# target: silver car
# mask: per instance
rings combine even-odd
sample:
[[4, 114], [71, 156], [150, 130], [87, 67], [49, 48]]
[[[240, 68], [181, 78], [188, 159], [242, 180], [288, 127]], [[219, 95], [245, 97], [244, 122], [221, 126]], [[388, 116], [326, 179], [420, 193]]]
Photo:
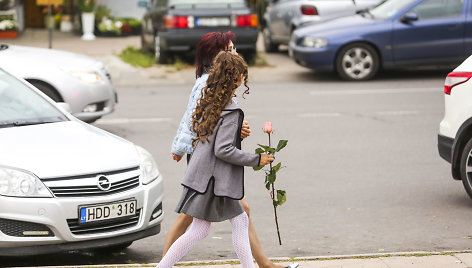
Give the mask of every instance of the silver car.
[[102, 62], [87, 56], [63, 51], [21, 46], [11, 46], [0, 43], [0, 67], [18, 77], [25, 79], [43, 92], [56, 102], [66, 102], [70, 106], [72, 115], [86, 122], [92, 122], [107, 114], [113, 112], [117, 99], [117, 94], [112, 84], [110, 75], [107, 69]]
[[0, 256], [20, 256], [99, 247], [125, 248], [136, 240], [159, 233], [163, 214], [162, 206], [163, 194], [163, 179], [151, 154], [144, 149], [126, 140], [78, 120], [66, 112], [61, 107], [35, 88], [0, 69], [0, 176]]
[[280, 44], [288, 44], [290, 40], [292, 32], [303, 25], [317, 23], [344, 16], [354, 15], [356, 11], [368, 8], [384, 1], [385, 0], [265, 0], [270, 3], [263, 17], [263, 30], [264, 44], [266, 52], [273, 52], [277, 51]]

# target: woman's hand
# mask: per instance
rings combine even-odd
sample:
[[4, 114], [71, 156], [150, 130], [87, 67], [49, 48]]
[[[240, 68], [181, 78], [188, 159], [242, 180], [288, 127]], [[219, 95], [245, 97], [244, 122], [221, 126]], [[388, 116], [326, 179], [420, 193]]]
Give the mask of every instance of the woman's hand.
[[261, 158], [260, 161], [259, 166], [264, 166], [268, 164], [273, 162], [275, 158], [271, 155], [265, 154], [261, 154]]
[[183, 156], [177, 155], [173, 153], [171, 153], [173, 160], [174, 160], [178, 162], [182, 159]]
[[248, 137], [249, 136], [250, 136], [251, 131], [248, 121], [243, 121], [242, 127], [241, 130], [241, 139], [244, 139]]

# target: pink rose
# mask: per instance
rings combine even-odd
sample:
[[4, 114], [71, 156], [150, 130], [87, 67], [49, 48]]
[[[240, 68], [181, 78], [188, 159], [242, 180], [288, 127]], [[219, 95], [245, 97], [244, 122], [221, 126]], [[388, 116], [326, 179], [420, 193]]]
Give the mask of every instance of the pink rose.
[[272, 131], [272, 123], [270, 122], [266, 122], [264, 125], [264, 132], [267, 133], [271, 133]]

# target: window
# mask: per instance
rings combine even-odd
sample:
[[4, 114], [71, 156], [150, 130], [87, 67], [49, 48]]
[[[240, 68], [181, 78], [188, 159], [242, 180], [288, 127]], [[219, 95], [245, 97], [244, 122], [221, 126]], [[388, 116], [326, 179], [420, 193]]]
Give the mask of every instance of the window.
[[461, 16], [463, 4], [464, 0], [426, 0], [415, 7], [410, 11], [417, 14], [420, 20], [425, 19], [443, 18], [450, 17], [457, 17]]

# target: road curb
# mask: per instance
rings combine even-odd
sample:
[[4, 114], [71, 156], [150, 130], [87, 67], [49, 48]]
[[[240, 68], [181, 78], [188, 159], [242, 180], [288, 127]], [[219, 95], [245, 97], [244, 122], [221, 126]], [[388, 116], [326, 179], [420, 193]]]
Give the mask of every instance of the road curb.
[[[311, 256], [305, 257], [297, 257], [293, 258], [289, 257], [280, 257], [270, 258], [270, 260], [276, 263], [301, 262], [336, 260], [361, 259], [390, 258], [388, 257], [422, 257], [446, 255], [451, 255], [467, 253], [472, 253], [472, 250], [455, 250], [453, 251], [430, 252], [426, 251], [404, 252], [383, 253], [379, 253], [344, 255]], [[115, 264], [93, 265], [82, 265], [60, 266], [42, 266], [42, 268], [127, 268], [150, 267], [155, 267], [158, 263], [149, 263], [147, 264]], [[188, 266], [211, 266], [231, 264], [239, 264], [239, 259], [227, 259], [225, 260], [193, 261], [179, 262], [175, 265], [183, 267]], [[34, 267], [21, 267], [24, 268], [36, 268]]]

